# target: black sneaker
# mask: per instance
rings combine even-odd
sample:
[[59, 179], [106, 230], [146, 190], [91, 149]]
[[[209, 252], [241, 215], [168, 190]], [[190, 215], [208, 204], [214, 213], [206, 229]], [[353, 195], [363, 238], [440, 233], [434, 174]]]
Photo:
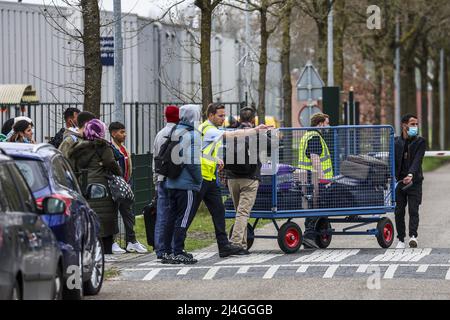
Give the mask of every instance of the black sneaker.
[[183, 254], [188, 257], [192, 259], [193, 257], [193, 255], [192, 254], [185, 251], [183, 251]]
[[177, 260], [176, 260], [174, 255], [172, 254], [170, 254], [164, 253], [162, 257], [161, 263], [164, 264], [178, 264], [181, 263]]
[[230, 243], [219, 249], [219, 256], [220, 258], [224, 258], [233, 255], [235, 255], [242, 250], [242, 248], [233, 244]]
[[194, 264], [198, 262], [197, 260], [192, 257], [193, 256], [185, 252], [182, 252], [182, 253], [175, 256], [174, 260], [178, 262], [180, 264]]
[[252, 254], [246, 249], [242, 248], [241, 249], [240, 251], [235, 254], [241, 256], [245, 255], [249, 255]]

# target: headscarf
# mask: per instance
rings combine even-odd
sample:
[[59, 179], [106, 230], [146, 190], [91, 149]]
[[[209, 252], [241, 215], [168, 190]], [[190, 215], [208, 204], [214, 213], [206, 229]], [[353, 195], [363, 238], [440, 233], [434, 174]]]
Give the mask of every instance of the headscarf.
[[104, 139], [105, 137], [106, 129], [106, 125], [101, 121], [97, 119], [93, 119], [86, 123], [85, 126], [84, 131], [84, 135], [87, 140], [93, 141], [99, 139]]

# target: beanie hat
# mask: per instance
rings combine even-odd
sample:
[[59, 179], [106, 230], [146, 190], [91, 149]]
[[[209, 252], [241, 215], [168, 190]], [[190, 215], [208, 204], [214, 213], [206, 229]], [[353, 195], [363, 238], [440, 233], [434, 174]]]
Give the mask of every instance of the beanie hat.
[[178, 123], [179, 121], [179, 108], [175, 106], [172, 105], [167, 107], [165, 111], [165, 115], [167, 122], [172, 123]]
[[91, 120], [85, 124], [84, 134], [85, 138], [92, 141], [95, 140], [99, 139], [103, 139], [105, 138], [106, 126], [103, 122], [97, 119], [93, 119]]

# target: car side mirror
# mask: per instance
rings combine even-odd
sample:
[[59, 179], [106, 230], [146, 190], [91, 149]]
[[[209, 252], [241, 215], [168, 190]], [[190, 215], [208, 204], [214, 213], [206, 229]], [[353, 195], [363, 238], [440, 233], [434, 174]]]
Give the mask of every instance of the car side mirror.
[[66, 204], [63, 200], [56, 198], [49, 197], [44, 199], [43, 204], [43, 211], [42, 209], [43, 214], [48, 215], [61, 215], [65, 214], [66, 210]]
[[109, 195], [105, 186], [101, 184], [90, 184], [87, 186], [86, 193], [86, 199], [89, 200], [96, 200], [105, 198]]

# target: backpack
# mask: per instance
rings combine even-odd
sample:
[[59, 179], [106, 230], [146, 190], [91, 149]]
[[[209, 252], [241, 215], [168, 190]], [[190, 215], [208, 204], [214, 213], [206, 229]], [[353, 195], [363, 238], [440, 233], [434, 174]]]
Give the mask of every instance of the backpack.
[[[154, 158], [155, 164], [155, 173], [162, 175], [171, 179], [175, 179], [180, 176], [184, 167], [184, 163], [176, 164], [172, 161], [172, 152], [175, 147], [181, 142], [181, 138], [176, 141], [172, 140], [173, 134], [177, 128], [177, 126], [174, 126], [166, 140], [162, 145], [157, 156]], [[188, 132], [193, 131], [192, 127], [185, 128]]]
[[59, 147], [63, 141], [64, 140], [64, 136], [65, 128], [61, 128], [56, 134], [49, 142], [49, 144], [53, 145], [55, 148], [59, 148]]

